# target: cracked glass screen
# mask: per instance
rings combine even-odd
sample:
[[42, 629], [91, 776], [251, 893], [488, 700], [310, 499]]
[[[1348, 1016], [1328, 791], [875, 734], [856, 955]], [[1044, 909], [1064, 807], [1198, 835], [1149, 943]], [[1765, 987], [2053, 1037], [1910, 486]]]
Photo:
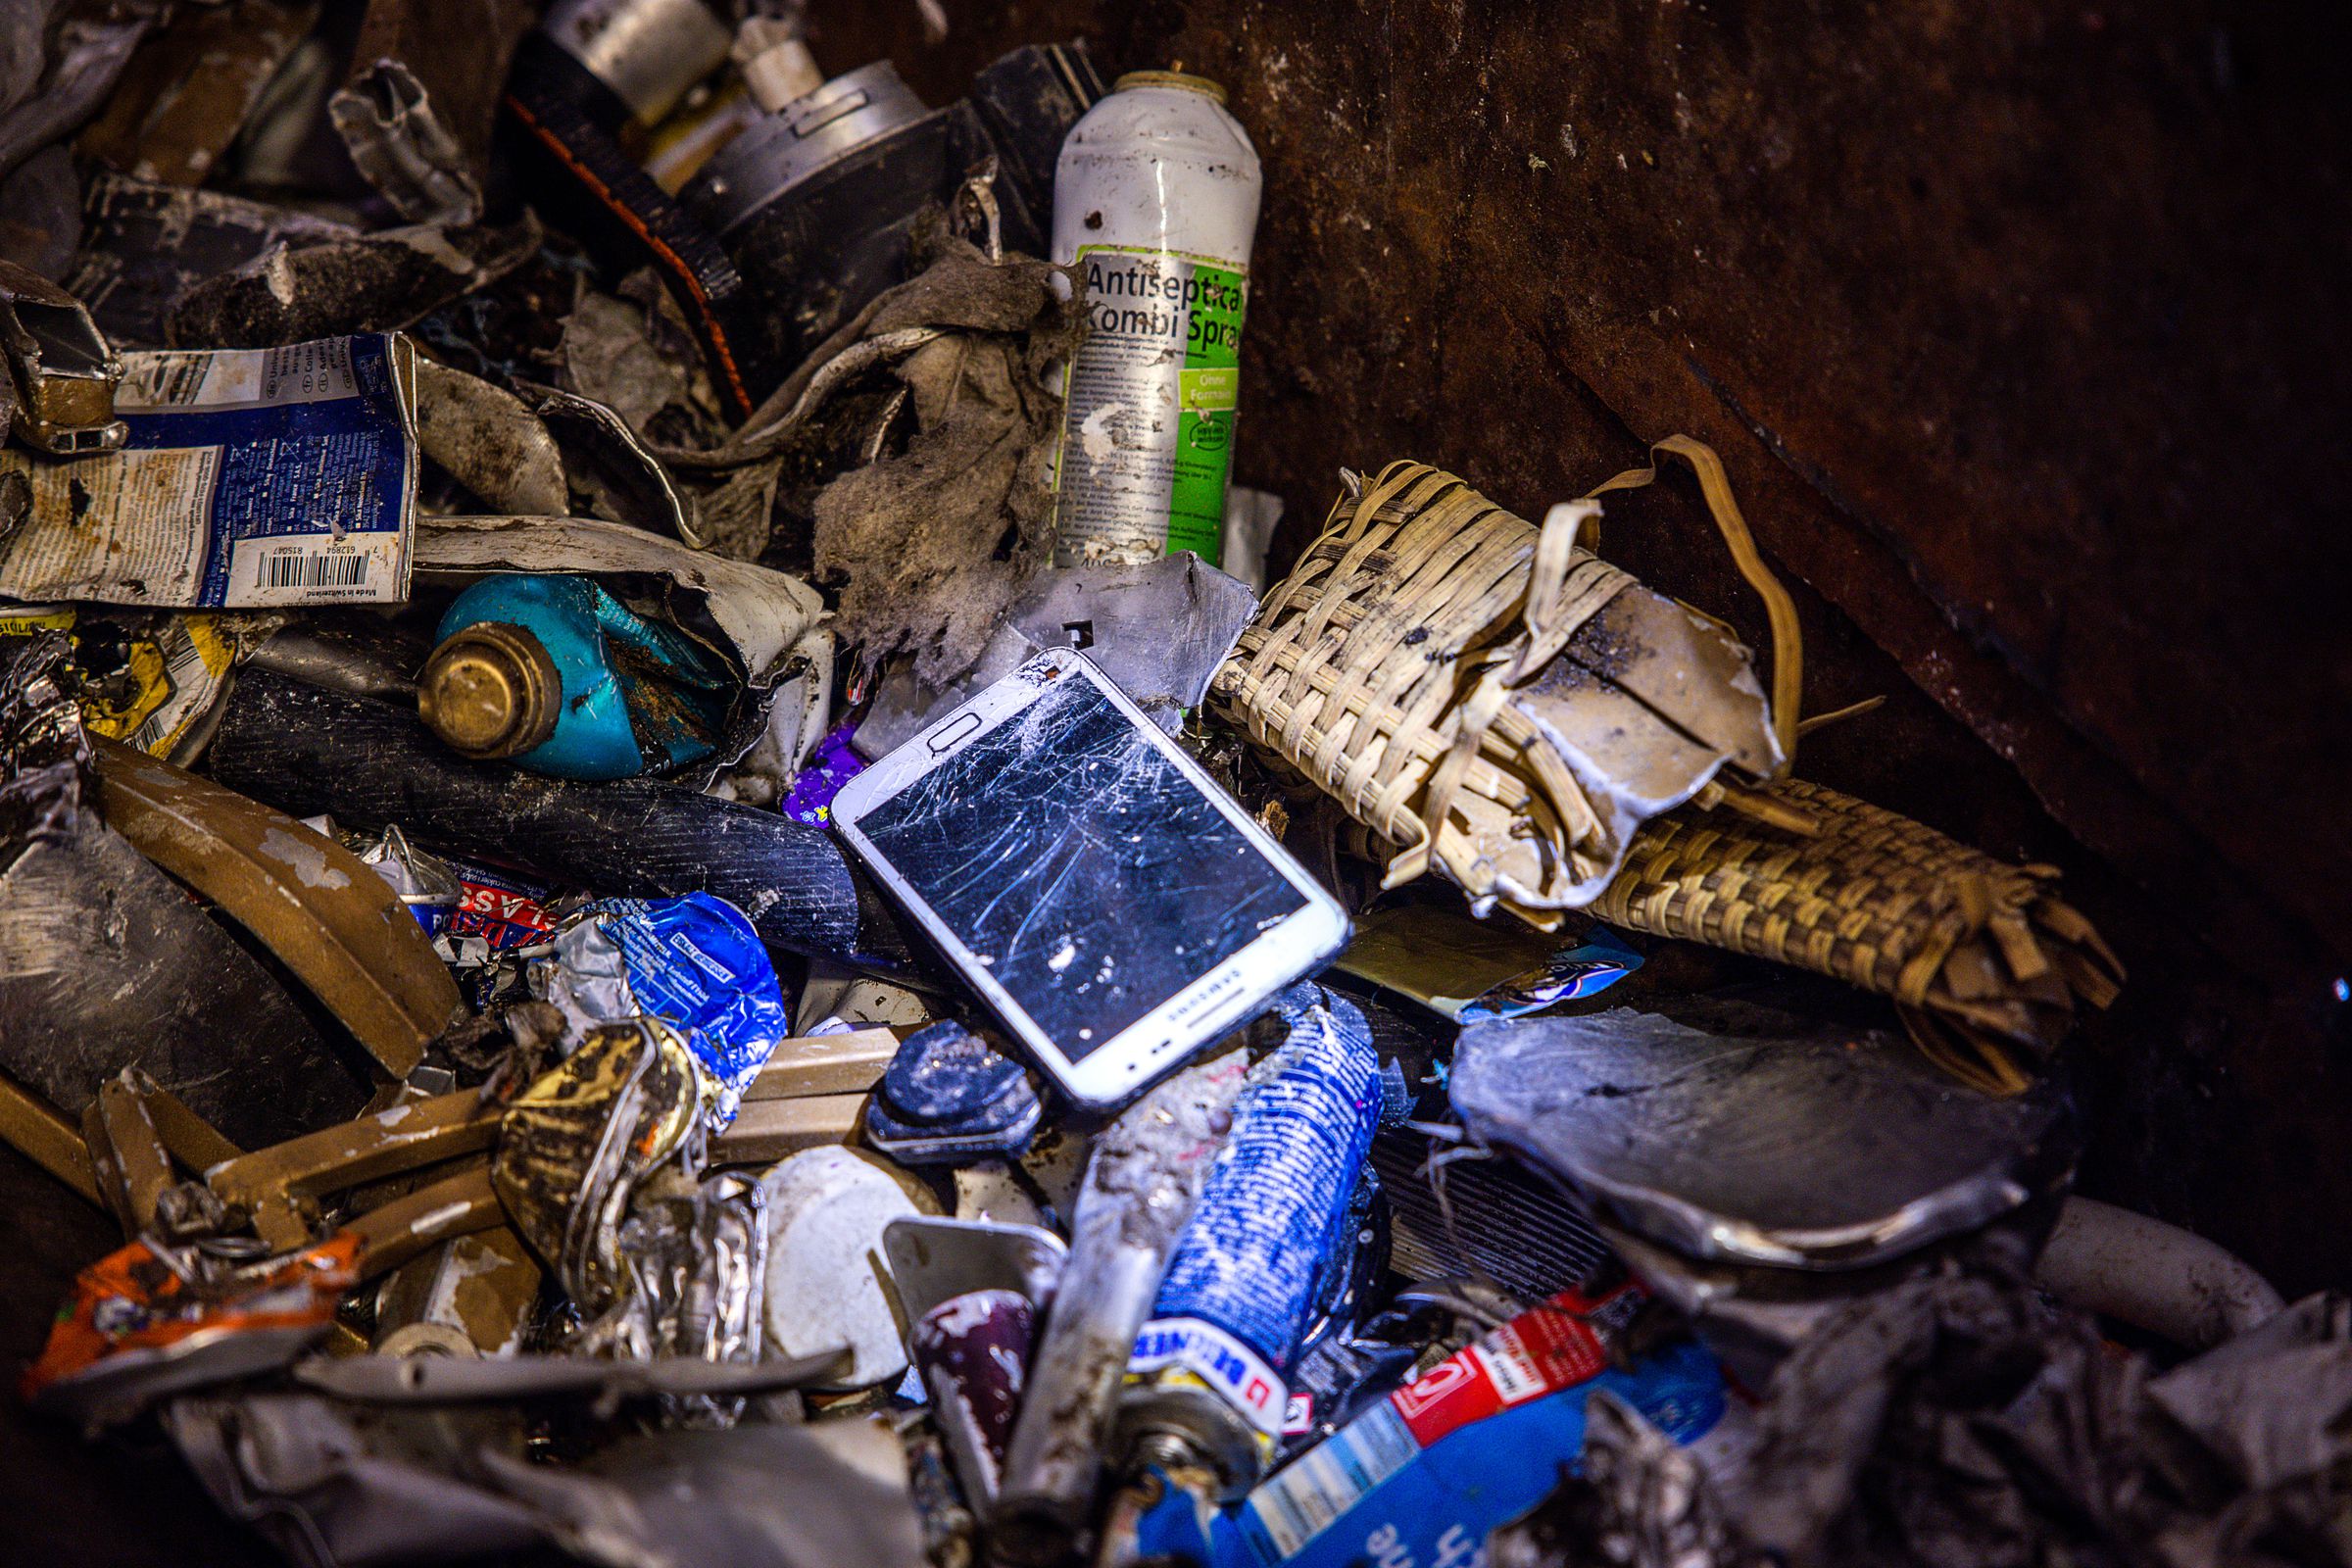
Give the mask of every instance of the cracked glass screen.
[[1302, 896], [1125, 716], [1081, 676], [1065, 676], [1034, 703], [858, 818], [858, 828], [1069, 1058], [1082, 1058], [1306, 904]]

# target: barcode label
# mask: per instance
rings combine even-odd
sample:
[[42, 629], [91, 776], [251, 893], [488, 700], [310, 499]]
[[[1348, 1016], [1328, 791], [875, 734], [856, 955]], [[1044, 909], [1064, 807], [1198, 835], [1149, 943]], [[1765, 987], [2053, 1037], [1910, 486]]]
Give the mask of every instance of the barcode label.
[[156, 754], [182, 724], [197, 693], [209, 694], [214, 679], [201, 651], [193, 639], [183, 634], [175, 637], [167, 633], [162, 640], [167, 654], [164, 675], [167, 699], [128, 738], [128, 744], [139, 751]]
[[359, 554], [329, 555], [287, 552], [262, 557], [257, 564], [256, 587], [267, 589], [351, 587], [365, 584], [370, 557]]

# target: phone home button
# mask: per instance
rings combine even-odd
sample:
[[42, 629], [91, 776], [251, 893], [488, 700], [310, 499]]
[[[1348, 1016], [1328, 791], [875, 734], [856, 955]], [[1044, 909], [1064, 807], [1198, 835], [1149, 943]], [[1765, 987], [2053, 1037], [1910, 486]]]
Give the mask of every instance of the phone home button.
[[970, 736], [980, 727], [982, 720], [978, 712], [966, 712], [953, 720], [929, 737], [927, 743], [928, 749], [935, 754], [945, 751]]

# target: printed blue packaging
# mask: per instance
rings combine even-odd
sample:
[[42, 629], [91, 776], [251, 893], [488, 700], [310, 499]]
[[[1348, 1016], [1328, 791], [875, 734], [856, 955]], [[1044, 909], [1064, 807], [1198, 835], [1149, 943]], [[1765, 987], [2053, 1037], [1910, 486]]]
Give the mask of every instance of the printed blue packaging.
[[1213, 1388], [1250, 1421], [1269, 1447], [1282, 1429], [1289, 1370], [1329, 1253], [1348, 1241], [1347, 1208], [1383, 1104], [1379, 1059], [1360, 1009], [1318, 987], [1301, 984], [1283, 993], [1274, 1004], [1291, 1030], [1288, 1039], [1255, 1070], [1235, 1108], [1232, 1130], [1181, 1238], [1129, 1365], [1129, 1377], [1183, 1376]]
[[66, 599], [188, 609], [233, 609], [407, 601], [409, 596], [416, 475], [414, 347], [401, 334], [371, 333], [247, 351], [127, 352], [115, 409], [129, 429], [123, 449], [58, 463], [0, 448], [0, 474], [17, 471], [31, 485], [32, 505], [25, 522], [0, 548], [0, 598]]
[[731, 904], [704, 892], [669, 898], [599, 900], [558, 941], [547, 995], [603, 1020], [650, 1013], [677, 1025], [720, 1091], [707, 1120], [714, 1131], [732, 1122], [743, 1092], [790, 1029], [775, 969], [749, 919]]

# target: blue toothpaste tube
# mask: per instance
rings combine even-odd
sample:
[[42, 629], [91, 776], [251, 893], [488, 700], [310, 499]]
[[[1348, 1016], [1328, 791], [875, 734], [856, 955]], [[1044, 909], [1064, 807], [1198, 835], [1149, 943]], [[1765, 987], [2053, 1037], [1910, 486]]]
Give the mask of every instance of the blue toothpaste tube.
[[1382, 1102], [1379, 1060], [1360, 1010], [1318, 987], [1300, 984], [1282, 994], [1275, 1006], [1290, 1027], [1287, 1040], [1253, 1070], [1194, 1216], [1180, 1238], [1149, 1321], [1137, 1339], [1122, 1395], [1113, 1451], [1131, 1451], [1147, 1433], [1181, 1442], [1217, 1473], [1227, 1495], [1237, 1495], [1260, 1476], [1282, 1431], [1288, 1396], [1284, 1379], [1295, 1357], [1330, 1253], [1354, 1242], [1348, 1206], [1371, 1142]]

